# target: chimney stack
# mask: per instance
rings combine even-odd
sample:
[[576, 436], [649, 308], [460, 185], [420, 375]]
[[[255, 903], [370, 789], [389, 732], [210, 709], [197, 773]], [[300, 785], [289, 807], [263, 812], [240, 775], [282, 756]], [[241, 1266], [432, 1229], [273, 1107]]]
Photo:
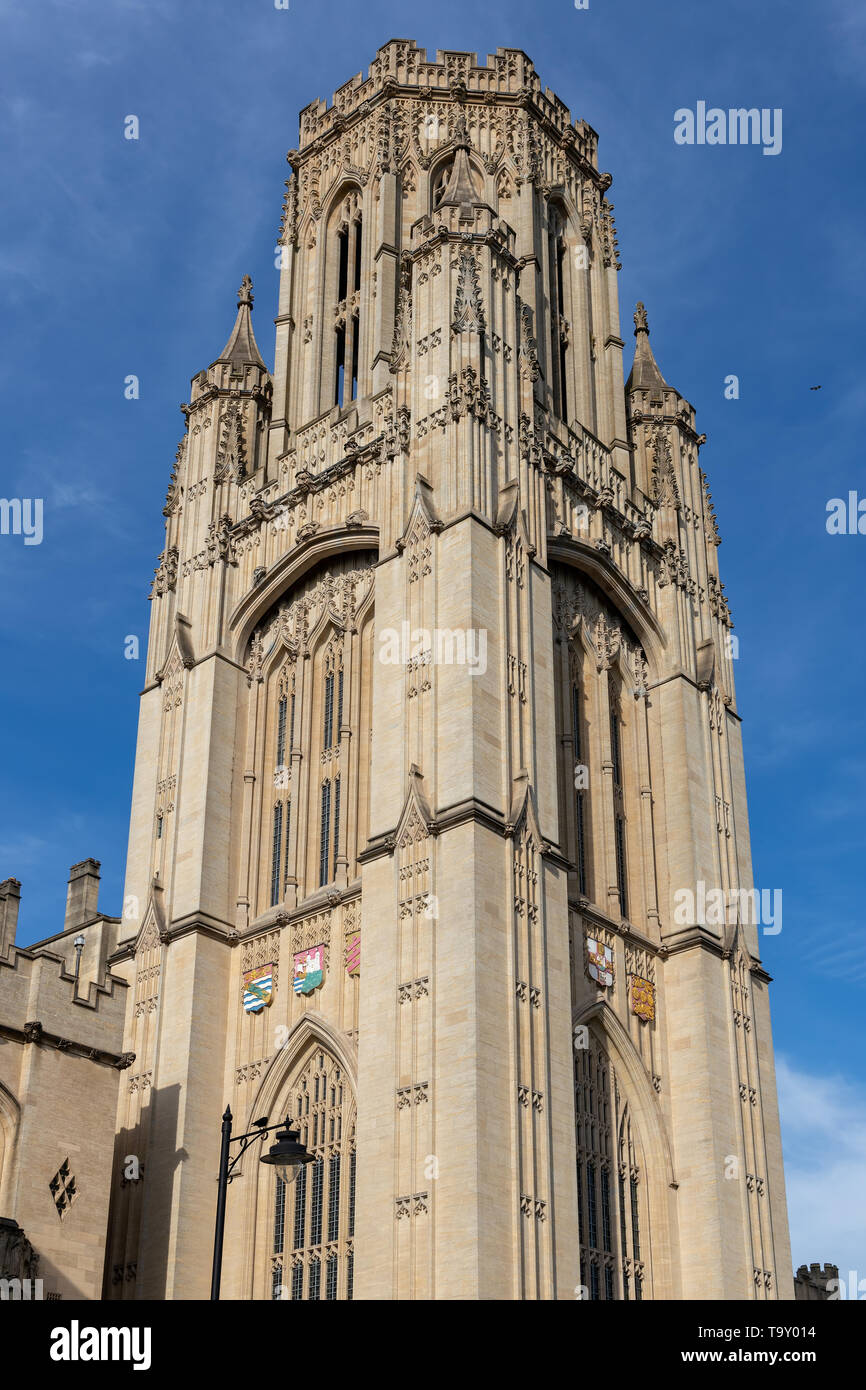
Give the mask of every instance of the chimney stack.
[[67, 899], [64, 926], [64, 931], [80, 927], [97, 916], [100, 862], [89, 858], [71, 867], [67, 893]]
[[15, 942], [18, 914], [20, 905], [20, 894], [21, 884], [17, 879], [9, 878], [0, 883], [0, 956], [6, 955], [9, 949]]

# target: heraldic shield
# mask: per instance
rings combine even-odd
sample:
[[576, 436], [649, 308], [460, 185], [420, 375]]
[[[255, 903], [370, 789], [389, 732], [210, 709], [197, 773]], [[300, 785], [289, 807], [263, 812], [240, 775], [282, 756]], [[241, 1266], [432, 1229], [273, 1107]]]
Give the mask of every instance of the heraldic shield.
[[587, 936], [586, 940], [587, 960], [587, 970], [590, 977], [598, 984], [603, 987], [609, 987], [614, 983], [613, 952], [611, 947], [602, 943], [598, 939]]
[[245, 1011], [249, 1013], [258, 1013], [271, 1003], [273, 995], [273, 978], [274, 964], [271, 963], [243, 973], [243, 1006]]
[[652, 981], [633, 974], [631, 978], [631, 1012], [645, 1021], [652, 1021], [655, 1017], [655, 986]]
[[296, 994], [308, 994], [322, 984], [324, 976], [324, 945], [317, 945], [307, 950], [295, 954], [293, 958], [294, 965], [293, 974], [293, 989]]
[[361, 940], [360, 933], [354, 933], [346, 938], [345, 951], [345, 961], [347, 973], [351, 976], [355, 976], [359, 974], [360, 970], [360, 944]]

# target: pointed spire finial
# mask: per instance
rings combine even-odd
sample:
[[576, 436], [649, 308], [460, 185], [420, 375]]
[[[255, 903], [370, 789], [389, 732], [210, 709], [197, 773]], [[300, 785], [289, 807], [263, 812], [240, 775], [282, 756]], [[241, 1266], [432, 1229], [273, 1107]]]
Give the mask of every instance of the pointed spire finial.
[[454, 122], [453, 134], [454, 156], [445, 190], [438, 202], [437, 209], [455, 205], [460, 207], [460, 221], [473, 221], [473, 207], [478, 197], [469, 157], [471, 146], [466, 116], [461, 106]]
[[627, 392], [636, 389], [653, 391], [657, 393], [664, 390], [667, 386], [655, 360], [649, 341], [649, 331], [647, 311], [643, 302], [638, 302], [634, 316], [636, 345], [633, 365], [625, 388]]
[[266, 369], [258, 349], [252, 327], [251, 314], [253, 299], [251, 278], [248, 274], [243, 277], [239, 290], [236, 320], [229, 340], [217, 361], [231, 363], [235, 366], [253, 365]]

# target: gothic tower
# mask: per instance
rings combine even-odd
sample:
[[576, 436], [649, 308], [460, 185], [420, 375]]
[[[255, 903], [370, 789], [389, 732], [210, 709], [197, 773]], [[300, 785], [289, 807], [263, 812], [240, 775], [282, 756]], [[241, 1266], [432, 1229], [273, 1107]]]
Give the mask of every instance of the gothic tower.
[[[106, 1295], [202, 1298], [209, 1282], [220, 1117], [228, 1101], [238, 1129], [291, 1114], [314, 1161], [285, 1189], [251, 1149], [228, 1193], [224, 1298], [639, 1299], [791, 1297], [791, 1273], [767, 990], [754, 915], [743, 762], [716, 525], [691, 405], [661, 377], [638, 305], [634, 367], [623, 383], [611, 177], [597, 168], [597, 134], [543, 87], [524, 53], [502, 48], [481, 67], [473, 54], [426, 52], [396, 39], [332, 98], [304, 108], [279, 233], [281, 271], [274, 372], [264, 365], [251, 327], [252, 285], [244, 279], [233, 334], [218, 360], [195, 377], [165, 508], [167, 541], [156, 572], [136, 763], [125, 908], [129, 930], [111, 964], [131, 982], [125, 1046], [138, 1060], [121, 1094]], [[713, 887], [726, 898], [722, 916], [678, 908]], [[130, 1153], [144, 1166], [140, 1182], [122, 1176]]]

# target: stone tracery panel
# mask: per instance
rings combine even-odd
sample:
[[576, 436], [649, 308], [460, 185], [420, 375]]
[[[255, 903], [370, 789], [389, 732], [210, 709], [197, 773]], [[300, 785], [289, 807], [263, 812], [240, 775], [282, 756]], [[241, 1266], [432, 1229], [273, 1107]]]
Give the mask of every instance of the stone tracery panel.
[[371, 606], [374, 559], [364, 553], [338, 558], [312, 572], [264, 616], [252, 633], [246, 663], [251, 692], [248, 738], [256, 788], [252, 793], [253, 846], [246, 875], [250, 908], [255, 917], [273, 907], [292, 908], [317, 889], [333, 884], [342, 890], [357, 873], [357, 854], [366, 840], [370, 664], [372, 653]]

